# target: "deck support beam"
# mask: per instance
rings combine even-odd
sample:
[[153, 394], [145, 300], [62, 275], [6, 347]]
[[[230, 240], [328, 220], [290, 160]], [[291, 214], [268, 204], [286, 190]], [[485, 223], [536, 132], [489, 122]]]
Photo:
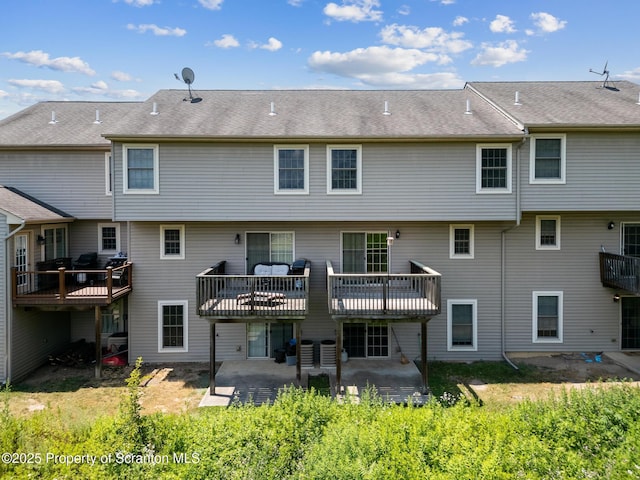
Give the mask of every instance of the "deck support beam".
[[95, 372], [95, 379], [101, 379], [102, 369], [102, 363], [103, 359], [102, 352], [102, 315], [100, 306], [95, 306], [94, 310], [95, 322], [95, 355], [96, 359]]
[[210, 395], [215, 395], [215, 371], [216, 343], [215, 322], [210, 322], [210, 360], [209, 379], [209, 383]]
[[423, 393], [427, 394], [428, 390], [428, 379], [427, 356], [427, 321], [423, 320], [421, 323], [421, 361], [422, 383]]
[[342, 334], [343, 330], [343, 322], [344, 321], [340, 320], [337, 322], [336, 341], [336, 394], [339, 394], [341, 390], [342, 358], [343, 338]]
[[299, 383], [301, 380], [301, 329], [299, 324], [295, 327], [296, 335], [296, 378]]

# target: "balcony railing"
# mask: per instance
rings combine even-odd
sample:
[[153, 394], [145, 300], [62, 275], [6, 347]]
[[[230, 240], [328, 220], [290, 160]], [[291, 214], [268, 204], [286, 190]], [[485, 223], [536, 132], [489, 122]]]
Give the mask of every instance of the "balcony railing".
[[609, 253], [600, 252], [600, 275], [603, 286], [611, 288], [618, 289], [637, 294], [640, 293], [640, 258]]
[[411, 273], [405, 274], [335, 274], [331, 262], [327, 260], [328, 308], [330, 314], [336, 316], [407, 320], [431, 317], [440, 313], [441, 295], [441, 274], [415, 261], [409, 261]]
[[310, 264], [306, 263], [303, 274], [295, 275], [225, 275], [225, 262], [221, 262], [216, 265], [204, 271], [196, 276], [198, 315], [215, 319], [247, 321], [253, 319], [279, 319], [286, 318], [294, 320], [303, 320], [308, 312]]
[[101, 270], [78, 270], [62, 267], [57, 270], [29, 271], [22, 271], [12, 268], [12, 300], [14, 306], [38, 306], [42, 307], [51, 306], [101, 306], [108, 305], [122, 297], [128, 295], [132, 290], [132, 263], [127, 263], [120, 267]]

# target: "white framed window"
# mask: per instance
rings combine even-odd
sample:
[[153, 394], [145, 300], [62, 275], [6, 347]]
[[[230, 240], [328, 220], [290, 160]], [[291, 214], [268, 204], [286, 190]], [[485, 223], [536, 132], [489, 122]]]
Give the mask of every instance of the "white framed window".
[[113, 180], [112, 176], [113, 168], [112, 157], [111, 152], [106, 152], [105, 155], [105, 195], [111, 196], [113, 191]]
[[309, 145], [274, 145], [274, 194], [309, 194]]
[[476, 147], [476, 193], [496, 193], [500, 194], [511, 193], [512, 189], [512, 144], [478, 144]]
[[530, 156], [530, 184], [566, 184], [566, 135], [562, 134], [556, 135], [532, 135], [531, 139]]
[[123, 145], [123, 193], [128, 194], [159, 194], [159, 149], [158, 145], [147, 145], [143, 144], [137, 145]]
[[120, 252], [120, 223], [98, 223], [98, 254], [115, 254]]
[[362, 194], [362, 149], [361, 145], [327, 145], [327, 194]]
[[188, 352], [188, 300], [181, 300], [179, 301], [158, 301], [158, 352]]
[[41, 230], [42, 234], [38, 235], [38, 243], [44, 249], [43, 260], [50, 260], [67, 256], [67, 241], [68, 239], [67, 224], [61, 225], [42, 225]]
[[450, 259], [474, 259], [474, 224], [450, 224]]
[[160, 225], [160, 259], [185, 259], [185, 229], [184, 225]]
[[341, 251], [342, 273], [384, 273], [389, 271], [388, 239], [388, 232], [342, 232], [341, 237]]
[[459, 350], [472, 351], [477, 351], [477, 299], [447, 299], [447, 339], [448, 351], [455, 351]]
[[534, 291], [532, 295], [532, 309], [533, 313], [532, 318], [532, 339], [533, 343], [563, 343], [563, 291]]
[[554, 215], [538, 215], [536, 218], [536, 250], [560, 250], [561, 242], [561, 223], [560, 216]]

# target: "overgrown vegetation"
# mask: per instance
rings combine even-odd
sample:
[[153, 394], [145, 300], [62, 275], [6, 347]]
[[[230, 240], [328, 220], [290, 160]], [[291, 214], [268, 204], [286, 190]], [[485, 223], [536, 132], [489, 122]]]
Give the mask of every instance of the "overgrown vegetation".
[[613, 386], [603, 384], [540, 401], [526, 401], [499, 411], [485, 409], [472, 402], [434, 401], [422, 407], [388, 405], [369, 389], [358, 403], [339, 403], [313, 389], [308, 392], [293, 388], [283, 391], [272, 406], [234, 405], [229, 408], [211, 408], [184, 415], [163, 414], [141, 415], [140, 359], [130, 377], [117, 416], [105, 416], [86, 424], [68, 424], [57, 414], [37, 412], [28, 417], [15, 417], [9, 411], [10, 391], [2, 393], [0, 447], [5, 454], [0, 465], [0, 478], [120, 478], [321, 479], [331, 478], [342, 479], [455, 479], [640, 478], [640, 389], [627, 383]]

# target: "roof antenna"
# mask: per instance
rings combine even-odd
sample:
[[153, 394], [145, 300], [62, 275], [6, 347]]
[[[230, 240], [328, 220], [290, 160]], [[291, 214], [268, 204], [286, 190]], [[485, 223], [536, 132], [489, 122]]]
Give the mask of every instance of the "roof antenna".
[[[194, 81], [195, 75], [192, 69], [186, 67], [183, 68], [181, 73], [183, 82], [188, 85], [189, 98], [184, 98], [183, 101], [190, 101], [190, 103], [198, 103], [202, 101], [202, 98], [198, 97], [194, 97], [191, 89], [191, 85]], [[177, 74], [174, 73], [175, 79], [180, 80]]]
[[618, 91], [620, 90], [614, 86], [616, 85], [609, 85], [609, 76], [610, 72], [607, 68], [608, 64], [608, 60], [607, 60], [601, 73], [592, 69], [588, 70], [592, 73], [593, 73], [597, 74], [601, 76], [605, 76], [605, 78], [600, 88], [605, 88], [614, 91]]

